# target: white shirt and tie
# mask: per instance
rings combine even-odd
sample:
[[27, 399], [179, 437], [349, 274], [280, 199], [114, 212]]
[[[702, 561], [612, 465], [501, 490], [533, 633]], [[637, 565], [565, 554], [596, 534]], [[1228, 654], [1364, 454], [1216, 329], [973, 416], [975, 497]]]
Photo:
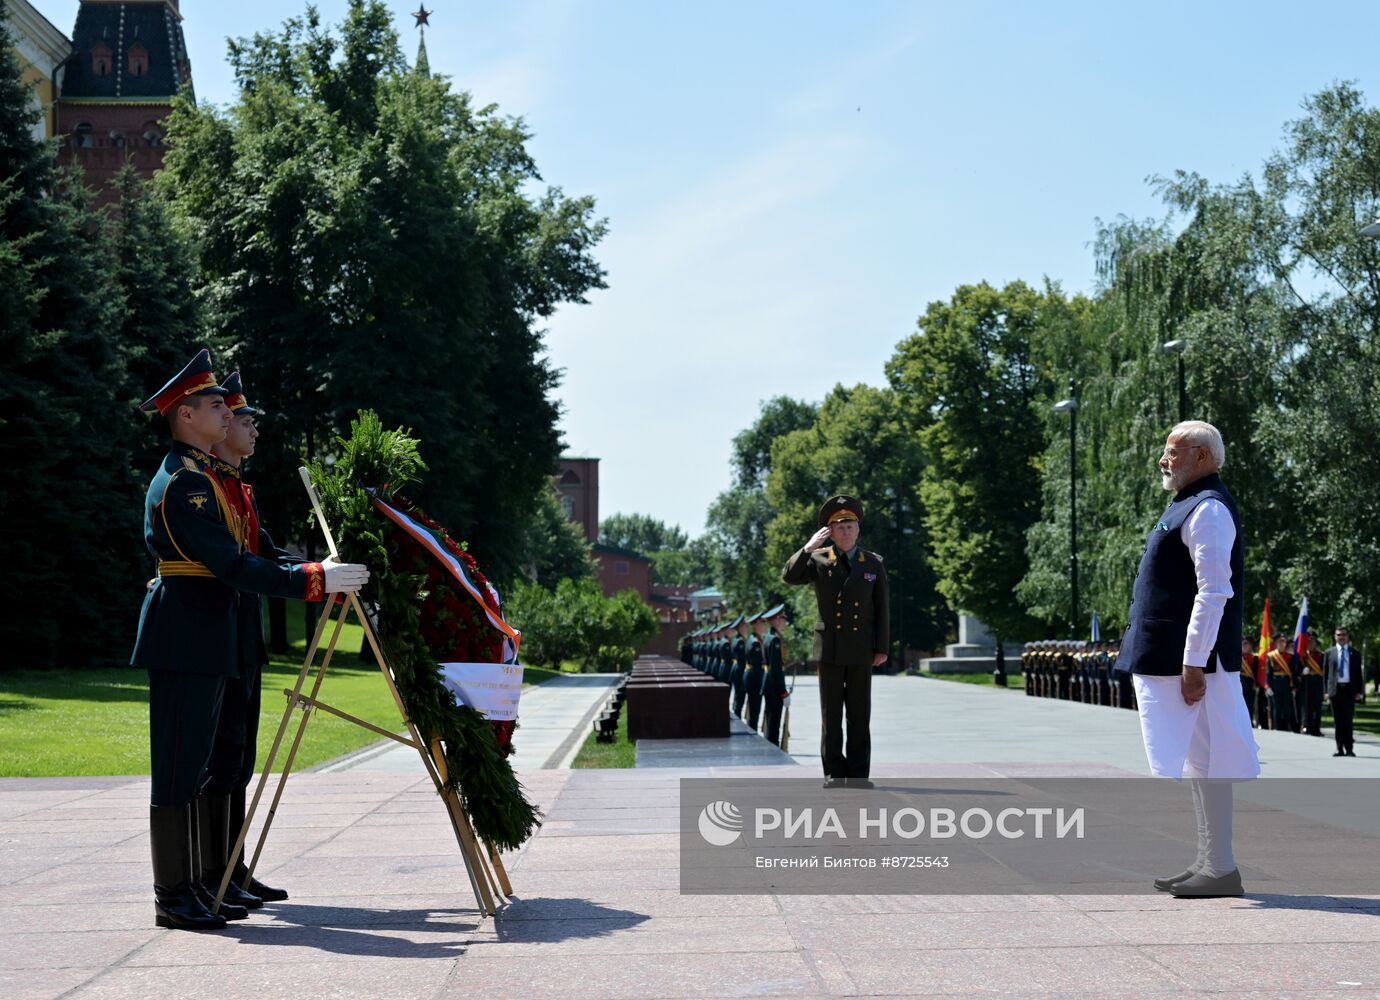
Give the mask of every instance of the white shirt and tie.
[[1338, 659], [1338, 664], [1337, 683], [1340, 684], [1350, 683], [1349, 664], [1349, 644], [1339, 646]]

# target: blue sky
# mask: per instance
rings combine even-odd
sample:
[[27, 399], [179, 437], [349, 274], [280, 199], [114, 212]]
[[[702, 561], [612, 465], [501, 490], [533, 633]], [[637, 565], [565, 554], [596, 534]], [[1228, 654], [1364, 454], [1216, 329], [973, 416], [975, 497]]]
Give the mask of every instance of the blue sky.
[[[1072, 292], [1091, 288], [1094, 219], [1159, 214], [1144, 178], [1183, 167], [1222, 181], [1259, 169], [1304, 96], [1340, 79], [1356, 80], [1373, 97], [1380, 41], [1380, 10], [1374, 3], [986, 3], [585, 0], [430, 1], [429, 64], [475, 97], [525, 119], [535, 134], [530, 147], [548, 183], [597, 198], [611, 231], [599, 252], [610, 288], [554, 316], [548, 327], [549, 356], [565, 371], [563, 431], [571, 452], [601, 457], [601, 513], [644, 511], [698, 533], [708, 504], [729, 482], [730, 438], [753, 421], [761, 400], [782, 393], [816, 401], [836, 383], [882, 382], [882, 365], [928, 303], [966, 282], [1056, 279]], [[184, 1], [182, 5], [198, 97], [224, 105], [234, 98], [223, 39], [272, 28], [304, 7], [280, 0]], [[56, 26], [70, 31], [77, 0], [36, 0]], [[394, 2], [406, 50], [415, 52], [414, 3]], [[323, 17], [338, 22], [346, 0], [320, 0]]]

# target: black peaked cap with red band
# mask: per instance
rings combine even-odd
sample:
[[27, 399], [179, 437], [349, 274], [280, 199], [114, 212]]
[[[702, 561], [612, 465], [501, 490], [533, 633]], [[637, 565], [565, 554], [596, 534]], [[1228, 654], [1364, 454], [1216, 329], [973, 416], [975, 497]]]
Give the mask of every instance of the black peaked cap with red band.
[[145, 412], [156, 412], [165, 416], [187, 397], [198, 395], [225, 395], [228, 391], [218, 384], [212, 369], [209, 350], [203, 348], [180, 372], [171, 379], [155, 394], [141, 404], [140, 409]]
[[241, 375], [238, 370], [230, 374], [220, 386], [226, 390], [225, 402], [228, 408], [237, 416], [245, 415], [254, 416], [262, 414], [262, 410], [249, 405], [243, 390]]

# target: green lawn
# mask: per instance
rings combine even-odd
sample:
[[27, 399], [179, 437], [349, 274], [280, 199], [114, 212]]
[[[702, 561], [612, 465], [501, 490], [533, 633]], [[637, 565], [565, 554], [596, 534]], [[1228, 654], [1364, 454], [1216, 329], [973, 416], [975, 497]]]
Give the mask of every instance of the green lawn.
[[635, 742], [629, 741], [627, 727], [628, 716], [625, 703], [624, 710], [620, 712], [617, 735], [613, 743], [598, 743], [592, 730], [570, 766], [576, 768], [635, 768], [636, 756]]
[[[148, 774], [147, 674], [139, 668], [105, 670], [16, 671], [0, 673], [0, 777]], [[401, 718], [377, 667], [359, 662], [358, 652], [363, 635], [359, 625], [346, 624], [318, 696], [325, 703], [389, 730], [401, 730]], [[258, 761], [262, 764], [278, 728], [285, 705], [284, 689], [293, 687], [306, 649], [301, 612], [288, 614], [290, 632], [296, 633], [291, 656], [274, 657], [264, 675]], [[294, 771], [320, 763], [378, 741], [377, 735], [320, 711], [309, 724], [294, 765]], [[523, 684], [540, 683], [558, 675], [555, 671], [526, 667]], [[301, 715], [296, 714], [285, 738], [274, 769], [279, 771]], [[302, 688], [309, 695], [315, 671]]]

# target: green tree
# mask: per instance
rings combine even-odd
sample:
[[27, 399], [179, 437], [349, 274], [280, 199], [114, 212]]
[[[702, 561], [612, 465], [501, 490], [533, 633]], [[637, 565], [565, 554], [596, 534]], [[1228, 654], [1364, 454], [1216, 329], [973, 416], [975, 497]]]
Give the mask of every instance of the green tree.
[[508, 601], [506, 616], [523, 634], [522, 658], [529, 663], [557, 667], [565, 661], [579, 661], [583, 670], [629, 669], [637, 648], [655, 636], [658, 626], [656, 615], [634, 591], [624, 591], [606, 598], [595, 581], [563, 579], [552, 590], [526, 582], [517, 583]]
[[543, 499], [559, 450], [553, 389], [559, 376], [544, 358], [539, 324], [562, 303], [579, 301], [604, 278], [591, 252], [605, 230], [589, 198], [567, 198], [557, 187], [542, 191], [523, 122], [474, 106], [443, 79], [407, 69], [387, 8], [378, 0], [352, 0], [339, 32], [323, 28], [314, 10], [286, 22], [281, 31], [238, 40], [229, 51], [241, 94], [227, 113], [181, 101], [169, 121], [166, 180], [180, 225], [195, 238], [204, 294], [217, 342], [244, 368], [246, 380], [269, 411], [255, 464], [264, 519], [284, 533], [303, 535], [301, 495], [290, 472], [305, 456], [325, 455], [357, 409], [373, 407], [386, 424], [405, 423], [422, 439], [431, 469], [419, 502], [462, 537], [498, 581], [509, 581], [523, 569], [525, 534]]
[[525, 575], [541, 587], [551, 590], [563, 579], [579, 580], [593, 578], [597, 568], [582, 529], [565, 515], [555, 488], [549, 486], [527, 526], [524, 543], [526, 555]]
[[767, 494], [767, 479], [771, 466], [772, 445], [778, 438], [813, 425], [817, 412], [815, 405], [780, 395], [764, 402], [755, 423], [734, 437], [732, 454], [733, 480], [729, 489], [719, 494], [707, 513], [707, 541], [713, 557], [714, 577], [732, 605], [751, 605], [773, 603], [784, 597], [784, 588], [779, 579], [780, 568], [765, 557], [767, 544], [766, 531], [776, 512]]
[[683, 549], [665, 549], [648, 553], [653, 561], [652, 578], [654, 583], [683, 586], [706, 587], [715, 579], [712, 564], [713, 551], [706, 535], [691, 540]]
[[[196, 272], [190, 247], [172, 225], [164, 195], [147, 184], [128, 162], [116, 175], [112, 186], [115, 197], [107, 209], [106, 240], [120, 319], [115, 338], [124, 375], [119, 389], [128, 407], [135, 407], [184, 365], [205, 341], [204, 321], [194, 291]], [[167, 451], [168, 441], [162, 425], [152, 429], [131, 426], [135, 474], [146, 480]], [[216, 370], [222, 378], [231, 371], [222, 365]]]
[[[824, 399], [813, 427], [788, 433], [773, 442], [766, 495], [775, 513], [766, 530], [766, 560], [778, 576], [790, 554], [803, 545], [817, 528], [817, 507], [832, 494], [845, 493], [857, 496], [865, 506], [860, 545], [880, 553], [886, 562], [891, 600], [891, 633], [894, 645], [924, 650], [940, 645], [952, 627], [952, 618], [935, 588], [935, 576], [929, 564], [925, 511], [916, 488], [924, 473], [924, 454], [894, 390], [860, 385], [850, 389], [838, 386]], [[813, 613], [808, 603], [797, 603], [801, 627], [813, 627]]]
[[664, 551], [677, 551], [685, 549], [689, 542], [688, 536], [678, 525], [668, 526], [662, 521], [645, 514], [628, 514], [616, 513], [602, 520], [599, 531], [600, 543], [647, 554]]
[[902, 401], [926, 456], [919, 489], [937, 588], [953, 609], [967, 611], [988, 624], [999, 638], [1027, 637], [1036, 625], [1011, 598], [1011, 591], [1026, 573], [1026, 531], [1040, 514], [1039, 461], [1046, 444], [1042, 422], [1036, 418], [1036, 402], [1048, 397], [1048, 373], [1038, 369], [1035, 346], [1046, 310], [1056, 312], [1068, 306], [1056, 288], [1040, 292], [1020, 281], [998, 290], [987, 284], [960, 286], [948, 302], [933, 302], [918, 322], [919, 331], [902, 342], [886, 367], [890, 384]]
[[148, 567], [141, 545], [142, 493], [130, 475], [129, 432], [139, 417], [128, 408], [117, 336], [119, 325], [118, 295], [103, 253], [100, 221], [76, 178], [59, 178], [50, 147], [32, 137], [38, 115], [14, 54], [14, 41], [0, 8], [0, 459], [6, 471], [0, 494], [0, 539], [10, 568], [0, 583], [0, 638], [11, 666], [81, 665], [127, 662]]

